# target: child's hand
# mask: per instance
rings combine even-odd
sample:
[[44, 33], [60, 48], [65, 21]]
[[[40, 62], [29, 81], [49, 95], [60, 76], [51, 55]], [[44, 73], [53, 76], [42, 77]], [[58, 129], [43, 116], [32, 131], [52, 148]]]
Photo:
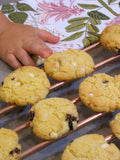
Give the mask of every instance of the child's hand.
[[57, 43], [59, 41], [59, 37], [57, 37], [48, 32], [44, 30], [40, 30], [31, 26], [20, 24], [9, 22], [7, 22], [7, 24], [2, 30], [2, 32], [0, 29], [0, 57], [11, 66], [16, 69], [17, 68], [18, 68], [22, 65], [30, 65], [35, 66], [35, 65], [29, 54], [34, 54], [39, 55], [44, 58], [52, 54], [52, 50], [43, 42]]

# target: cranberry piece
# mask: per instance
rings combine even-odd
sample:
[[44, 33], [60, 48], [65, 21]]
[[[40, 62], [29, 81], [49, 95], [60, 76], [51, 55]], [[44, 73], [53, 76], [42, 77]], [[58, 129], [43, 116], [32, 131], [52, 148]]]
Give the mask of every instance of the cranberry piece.
[[9, 153], [10, 154], [15, 154], [13, 153], [19, 154], [20, 153], [20, 149], [16, 148]]
[[29, 120], [32, 121], [35, 115], [35, 112], [34, 111], [30, 111], [29, 114]]
[[65, 120], [68, 120], [69, 125], [69, 129], [72, 130], [73, 130], [73, 126], [72, 121], [77, 121], [77, 118], [69, 114], [67, 114], [67, 119]]
[[15, 78], [16, 77], [12, 77], [11, 80], [14, 80]]
[[109, 83], [107, 82], [109, 81], [106, 80], [102, 81], [102, 83]]

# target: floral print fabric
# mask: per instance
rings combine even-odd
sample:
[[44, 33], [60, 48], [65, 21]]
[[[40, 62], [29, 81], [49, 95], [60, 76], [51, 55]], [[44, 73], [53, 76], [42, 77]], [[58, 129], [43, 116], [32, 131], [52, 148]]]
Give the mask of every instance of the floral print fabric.
[[107, 26], [115, 24], [120, 24], [120, 1], [118, 0], [29, 0], [31, 1], [25, 0], [20, 0], [22, 1], [11, 3], [6, 5], [0, 6], [1, 11], [12, 21], [17, 23], [21, 23], [28, 24], [41, 29], [44, 29], [56, 35], [60, 36], [60, 42], [56, 44], [48, 44], [48, 46], [52, 48], [54, 52], [57, 51], [62, 51], [71, 48], [81, 49], [99, 41], [101, 31]]

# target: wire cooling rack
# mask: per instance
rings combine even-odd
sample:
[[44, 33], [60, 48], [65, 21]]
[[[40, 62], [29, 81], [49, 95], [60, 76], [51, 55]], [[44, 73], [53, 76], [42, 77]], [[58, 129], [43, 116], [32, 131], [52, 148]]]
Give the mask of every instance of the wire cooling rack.
[[[84, 106], [80, 100], [78, 93], [78, 89], [79, 85], [84, 78], [87, 78], [85, 77], [74, 81], [66, 81], [58, 82], [54, 80], [50, 79], [52, 84], [48, 97], [54, 97], [58, 96], [63, 97], [70, 99], [71, 99], [72, 103], [78, 103], [77, 108], [81, 118], [80, 119], [77, 126], [77, 130], [75, 131], [70, 131], [57, 140], [49, 140], [45, 141], [41, 140], [33, 135], [32, 130], [29, 126], [30, 122], [28, 120], [27, 114], [31, 106], [21, 107], [18, 106], [14, 104], [13, 105], [9, 105], [2, 103], [0, 111], [1, 121], [1, 127], [10, 128], [17, 132], [20, 138], [20, 141], [22, 146], [22, 150], [21, 159], [37, 160], [39, 156], [39, 160], [46, 159], [52, 160], [55, 159], [60, 159], [60, 157], [64, 148], [70, 141], [84, 134], [90, 133], [91, 132], [96, 133], [96, 129], [100, 127], [101, 130], [103, 124], [107, 126], [107, 129], [109, 124], [108, 124], [112, 117], [115, 113], [109, 115], [109, 113], [96, 113], [90, 109]], [[93, 60], [97, 62], [95, 66], [95, 70], [93, 74], [96, 72], [103, 72], [113, 74], [111, 75], [119, 74], [119, 72], [120, 64], [119, 66], [120, 55], [118, 55], [113, 52], [109, 51], [105, 51], [105, 49], [101, 46], [100, 42], [97, 43], [88, 47], [84, 49], [83, 50], [89, 53], [93, 58]], [[109, 128], [110, 134], [108, 134], [104, 128], [103, 132], [104, 136], [106, 133], [105, 139], [108, 143], [112, 141], [112, 140], [116, 138], [115, 136]], [[50, 150], [54, 149], [55, 151], [48, 154], [47, 149]], [[56, 151], [58, 153], [60, 152], [60, 154], [56, 155]], [[84, 128], [84, 131], [82, 131], [82, 128]], [[26, 135], [24, 135], [24, 130], [25, 132]], [[64, 138], [66, 141], [63, 142]], [[84, 109], [84, 115], [82, 111], [83, 111]], [[66, 140], [68, 137], [69, 141], [67, 140]], [[54, 144], [56, 146], [53, 148]], [[80, 135], [76, 134], [80, 133]], [[92, 126], [91, 124], [92, 121]]]

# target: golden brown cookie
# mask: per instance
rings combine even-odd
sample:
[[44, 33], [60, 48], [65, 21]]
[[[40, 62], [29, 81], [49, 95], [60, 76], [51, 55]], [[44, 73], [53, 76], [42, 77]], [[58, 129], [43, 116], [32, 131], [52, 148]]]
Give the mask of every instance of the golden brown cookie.
[[119, 140], [120, 138], [120, 113], [116, 114], [115, 118], [113, 118], [115, 119], [110, 122], [110, 126], [113, 132]]
[[18, 136], [13, 130], [9, 129], [1, 128], [0, 131], [0, 160], [19, 160], [20, 158], [21, 150], [21, 146], [22, 145], [18, 144]]
[[56, 139], [62, 136], [62, 135], [70, 130], [75, 130], [77, 127], [78, 115], [76, 107], [70, 100], [64, 98], [60, 98], [54, 97], [56, 98], [50, 98], [42, 100], [35, 104], [34, 105], [31, 109], [29, 113], [30, 125], [33, 129], [34, 134], [40, 138], [48, 140], [49, 139]]
[[112, 112], [116, 109], [120, 109], [120, 91], [119, 86], [120, 88], [118, 81], [118, 77], [120, 76], [115, 76], [115, 78], [104, 73], [98, 73], [100, 74], [95, 74], [91, 77], [86, 78], [80, 85], [79, 88], [79, 95], [81, 99], [84, 104], [92, 109], [97, 112]]
[[90, 55], [83, 51], [75, 49], [71, 49], [61, 52], [57, 52], [51, 55], [47, 58], [46, 59], [44, 63], [45, 72], [51, 77], [59, 81], [66, 80], [71, 80], [83, 77], [87, 75], [88, 75], [94, 71], [95, 64], [94, 64], [93, 60]]
[[76, 139], [70, 144], [66, 147], [62, 155], [62, 156], [61, 160], [120, 160], [120, 152], [119, 150], [113, 143], [109, 144], [105, 141], [103, 136], [102, 135], [94, 134], [88, 134]]
[[120, 75], [116, 75], [114, 79], [115, 86], [120, 90]]
[[24, 66], [14, 71], [7, 76], [4, 80], [2, 84], [2, 86], [0, 86], [0, 97], [4, 102], [9, 103], [14, 103], [21, 106], [24, 106], [28, 104], [33, 104], [39, 100], [45, 98], [49, 91], [50, 85], [50, 83], [44, 71], [43, 70], [36, 67], [28, 66]]
[[107, 49], [110, 50], [114, 50], [119, 53], [120, 53], [120, 24], [116, 24], [114, 25], [106, 27], [103, 31], [102, 31], [100, 40], [102, 45]]

